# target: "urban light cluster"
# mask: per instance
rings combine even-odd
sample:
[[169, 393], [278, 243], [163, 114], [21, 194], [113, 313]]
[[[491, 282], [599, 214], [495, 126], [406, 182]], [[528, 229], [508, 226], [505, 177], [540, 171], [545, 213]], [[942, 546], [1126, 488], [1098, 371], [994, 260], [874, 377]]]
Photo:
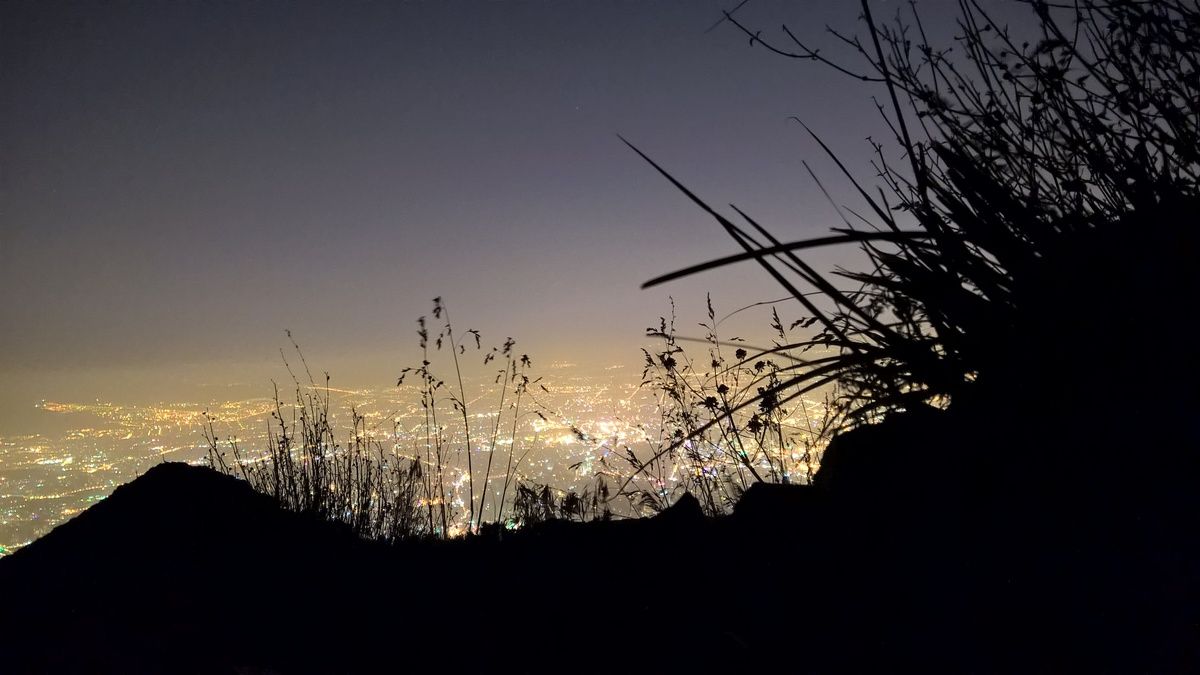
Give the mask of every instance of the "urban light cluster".
[[[44, 401], [37, 406], [39, 415], [68, 415], [80, 425], [57, 435], [0, 436], [0, 555], [16, 550], [164, 460], [204, 464], [209, 448], [202, 430], [210, 420], [222, 443], [235, 439], [246, 457], [253, 459], [267, 446], [270, 427], [279, 423], [271, 414], [279, 409], [287, 421], [292, 409], [285, 400], [280, 408], [273, 399], [259, 398], [247, 400], [145, 405], [121, 405], [99, 401], [86, 404]], [[498, 409], [499, 387], [489, 380], [474, 383], [471, 405], [473, 453], [512, 453], [519, 459], [514, 478], [553, 486], [561, 490], [581, 490], [592, 482], [596, 473], [613, 467], [601, 460], [628, 449], [648, 455], [660, 439], [661, 413], [653, 393], [639, 387], [638, 375], [614, 368], [597, 375], [586, 375], [567, 365], [555, 369], [553, 386], [538, 392], [538, 414], [524, 414], [493, 443], [480, 429], [491, 429], [499, 416], [512, 425], [512, 411]], [[355, 432], [402, 457], [421, 458], [426, 440], [425, 415], [418, 390], [408, 385], [384, 390], [328, 389], [333, 417], [342, 439]], [[447, 474], [447, 484], [455, 487], [447, 499], [460, 504], [466, 496], [467, 475], [461, 467]], [[444, 432], [448, 447], [465, 448], [461, 425], [447, 425]], [[351, 409], [366, 421], [357, 432], [350, 429]], [[713, 453], [713, 463], [698, 470], [713, 471], [724, 459]], [[672, 470], [663, 479], [668, 482], [681, 480], [680, 471]], [[497, 470], [495, 490], [498, 494], [504, 474]], [[788, 419], [799, 426], [805, 419]], [[821, 405], [807, 400], [807, 408]]]

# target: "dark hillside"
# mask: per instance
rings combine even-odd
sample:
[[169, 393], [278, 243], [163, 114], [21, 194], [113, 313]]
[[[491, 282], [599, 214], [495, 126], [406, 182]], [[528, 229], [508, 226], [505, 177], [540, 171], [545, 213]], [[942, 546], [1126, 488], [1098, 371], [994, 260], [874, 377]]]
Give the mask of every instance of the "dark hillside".
[[320, 598], [307, 597], [303, 591], [316, 571], [355, 567], [371, 555], [370, 546], [334, 526], [279, 510], [270, 498], [254, 492], [245, 483], [206, 469], [173, 463], [160, 465], [0, 564], [0, 580], [5, 592], [4, 635], [15, 648], [6, 654], [34, 670], [156, 670], [209, 661], [239, 663], [242, 640], [262, 630], [256, 623], [264, 617], [303, 616], [320, 607]]
[[777, 627], [760, 625], [777, 617], [725, 614], [770, 590], [731, 582], [769, 571], [773, 580], [790, 585], [804, 574], [789, 569], [785, 551], [764, 552], [797, 538], [775, 529], [770, 540], [747, 537], [744, 543], [759, 549], [748, 558], [732, 554], [724, 540], [739, 528], [704, 520], [695, 503], [687, 500], [653, 520], [581, 524], [549, 523], [497, 540], [407, 544], [391, 548], [359, 541], [343, 529], [281, 510], [242, 482], [207, 469], [164, 463], [0, 564], [0, 582], [6, 610], [0, 622], [6, 672], [246, 672], [393, 672], [436, 663], [453, 670], [481, 667], [522, 671], [641, 669], [716, 662], [747, 662]]
[[[1007, 482], [980, 480], [981, 464], [963, 461], [965, 444], [988, 445], [962, 412], [929, 412], [895, 416], [886, 424], [845, 434], [835, 442], [816, 488], [757, 485], [725, 520], [706, 520], [688, 498], [653, 520], [579, 524], [551, 522], [497, 539], [385, 546], [361, 542], [340, 528], [281, 510], [237, 480], [200, 468], [165, 463], [0, 564], [5, 672], [400, 672], [433, 666], [445, 670], [635, 672], [777, 667], [788, 672], [850, 672], [922, 669], [963, 672], [1189, 672], [1200, 662], [1200, 599], [1194, 539], [1180, 535], [1175, 518], [1142, 526], [1112, 520], [1108, 538], [1095, 535], [1096, 519], [1067, 512], [1031, 517], [1043, 494], [1014, 499]], [[931, 450], [923, 462], [902, 451], [916, 435]], [[921, 481], [892, 480], [934, 467]]]

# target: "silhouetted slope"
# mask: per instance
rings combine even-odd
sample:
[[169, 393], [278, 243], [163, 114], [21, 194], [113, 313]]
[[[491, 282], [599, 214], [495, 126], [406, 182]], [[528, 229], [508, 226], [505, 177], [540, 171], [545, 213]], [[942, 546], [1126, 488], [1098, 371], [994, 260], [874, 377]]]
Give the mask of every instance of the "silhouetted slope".
[[[209, 655], [219, 663], [226, 655], [209, 653], [209, 649], [238, 655], [238, 642], [260, 630], [254, 619], [285, 616], [298, 617], [317, 607], [301, 591], [314, 573], [350, 565], [371, 547], [338, 527], [279, 510], [270, 498], [252, 491], [244, 482], [201, 468], [175, 463], [158, 465], [137, 480], [118, 488], [107, 498], [0, 563], [0, 588], [4, 588], [4, 637], [16, 646], [5, 657], [22, 656], [37, 668], [158, 670], [165, 663], [173, 670], [193, 664], [204, 666]], [[244, 638], [226, 640], [239, 632]]]
[[[1004, 437], [985, 425], [998, 411], [966, 405], [947, 411], [913, 411], [835, 438], [814, 488], [755, 485], [728, 518], [709, 521], [690, 498], [652, 520], [575, 524], [553, 522], [496, 538], [383, 546], [358, 541], [342, 528], [283, 511], [241, 482], [202, 468], [165, 463], [0, 564], [4, 672], [403, 672], [418, 670], [513, 672], [701, 672], [775, 668], [789, 672], [969, 671], [974, 672], [1189, 672], [1200, 663], [1200, 581], [1193, 512], [1164, 513], [1164, 504], [1182, 504], [1185, 476], [1159, 477], [1160, 494], [1099, 488], [1087, 469], [1072, 483], [1068, 463], [1032, 460], [1015, 481]], [[1098, 434], [1078, 432], [1099, 448]]]
[[750, 660], [755, 619], [719, 623], [708, 619], [712, 598], [744, 593], [726, 574], [735, 563], [693, 501], [686, 501], [653, 520], [580, 524], [550, 522], [498, 541], [432, 542], [387, 547], [358, 541], [342, 528], [283, 511], [242, 482], [207, 469], [164, 463], [36, 542], [0, 562], [0, 587], [6, 611], [0, 622], [6, 672], [230, 672], [233, 667], [266, 668], [283, 673], [406, 670], [419, 666], [513, 668], [519, 671], [622, 669]]
[[301, 532], [328, 537], [327, 544], [344, 544], [355, 539], [339, 527], [280, 511], [271, 498], [255, 492], [243, 481], [210, 470], [181, 463], [161, 463], [131, 483], [118, 487], [111, 496], [32, 543], [9, 561], [14, 567], [29, 564], [28, 560], [52, 561], [69, 549], [77, 556], [80, 552], [74, 548], [85, 543], [94, 547], [86, 554], [92, 564], [107, 565], [112, 554], [126, 548], [142, 550], [164, 560], [216, 558], [221, 550], [233, 547], [250, 555], [266, 549], [275, 554], [300, 553], [279, 548], [293, 543], [294, 537]]

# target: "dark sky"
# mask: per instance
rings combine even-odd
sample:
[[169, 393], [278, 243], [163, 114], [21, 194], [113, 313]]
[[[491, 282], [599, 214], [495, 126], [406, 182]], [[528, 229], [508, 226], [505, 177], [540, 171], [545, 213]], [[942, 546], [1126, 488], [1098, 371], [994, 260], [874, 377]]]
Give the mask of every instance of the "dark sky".
[[[832, 166], [786, 117], [798, 114], [869, 178], [864, 137], [881, 131], [868, 89], [815, 65], [772, 56], [727, 25], [705, 33], [731, 1], [257, 2], [6, 2], [0, 8], [0, 369], [6, 376], [3, 407], [80, 392], [116, 398], [150, 381], [168, 396], [171, 383], [257, 381], [259, 365], [276, 362], [285, 327], [294, 331], [320, 366], [383, 385], [413, 353], [413, 322], [436, 294], [446, 298], [457, 321], [499, 341], [508, 334], [544, 358], [637, 364], [641, 335], [675, 296], [689, 325], [700, 319], [705, 289], [726, 309], [780, 294], [755, 267], [740, 267], [648, 292], [637, 288], [648, 277], [735, 250], [717, 227], [624, 146], [616, 134], [630, 138], [714, 204], [738, 203], [789, 239], [820, 235], [838, 222], [800, 163], [807, 158], [840, 197], [851, 198]], [[855, 27], [857, 2], [752, 0], [738, 16], [777, 37], [780, 23], [836, 53], [822, 26]], [[953, 1], [923, 2], [934, 28], [946, 28]], [[814, 254], [820, 268], [853, 257], [830, 252]], [[878, 2], [883, 14], [900, 4]]]

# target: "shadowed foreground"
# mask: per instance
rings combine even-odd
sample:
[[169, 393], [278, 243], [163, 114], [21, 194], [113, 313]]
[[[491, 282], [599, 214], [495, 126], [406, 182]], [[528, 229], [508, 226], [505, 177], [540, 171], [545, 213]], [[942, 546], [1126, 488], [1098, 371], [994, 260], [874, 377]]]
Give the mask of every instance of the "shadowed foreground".
[[[1150, 462], [1127, 472], [1124, 489], [1109, 489], [1077, 466], [1037, 465], [1022, 481], [1002, 480], [1005, 454], [961, 451], [964, 438], [989, 450], [968, 404], [952, 412], [916, 411], [838, 437], [813, 488], [755, 485], [730, 517], [710, 521], [689, 498], [654, 519], [590, 524], [548, 523], [496, 540], [417, 543], [388, 547], [357, 540], [344, 529], [283, 510], [239, 481], [204, 468], [164, 463], [0, 564], [0, 586], [6, 610], [0, 622], [5, 672], [315, 672], [441, 670], [629, 672], [757, 666], [799, 671], [901, 670], [1183, 672], [1200, 665], [1200, 589], [1191, 467]], [[923, 453], [903, 452], [921, 437]], [[1079, 481], [1062, 482], [1068, 467]]]

